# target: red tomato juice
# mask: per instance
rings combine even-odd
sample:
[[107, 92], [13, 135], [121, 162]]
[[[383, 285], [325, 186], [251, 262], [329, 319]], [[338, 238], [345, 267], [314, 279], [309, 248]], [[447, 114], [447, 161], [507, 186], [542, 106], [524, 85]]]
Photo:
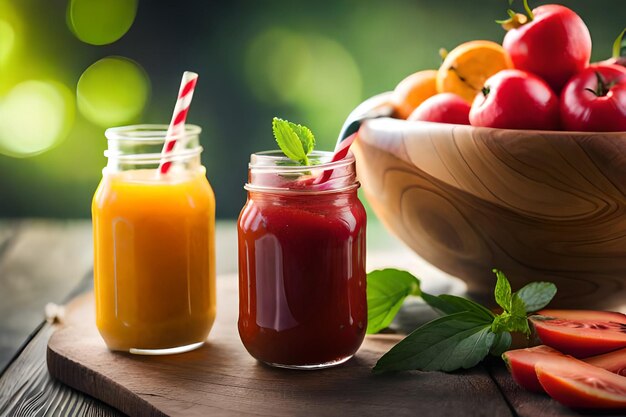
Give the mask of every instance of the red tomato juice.
[[308, 195], [306, 191], [293, 193], [249, 192], [248, 202], [242, 211], [238, 222], [240, 287], [239, 330], [242, 342], [253, 357], [272, 365], [300, 367], [320, 367], [340, 363], [350, 358], [362, 344], [367, 325], [365, 254], [366, 213], [357, 196], [357, 185], [348, 190]]

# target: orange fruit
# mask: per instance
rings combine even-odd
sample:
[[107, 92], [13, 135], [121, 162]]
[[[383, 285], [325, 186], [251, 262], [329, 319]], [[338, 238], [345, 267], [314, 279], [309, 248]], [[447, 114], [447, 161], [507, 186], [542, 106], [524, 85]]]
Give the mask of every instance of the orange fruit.
[[501, 45], [491, 41], [481, 40], [476, 40], [461, 44], [448, 53], [437, 73], [436, 83], [438, 92], [450, 92], [460, 96], [470, 103], [472, 103], [477, 93], [481, 91], [487, 78], [503, 69], [513, 68], [511, 58]]
[[437, 93], [436, 81], [437, 75], [437, 70], [424, 70], [412, 74], [405, 78], [397, 85], [392, 94], [391, 100], [395, 110], [395, 116], [403, 119], [407, 119], [414, 109], [427, 99]]

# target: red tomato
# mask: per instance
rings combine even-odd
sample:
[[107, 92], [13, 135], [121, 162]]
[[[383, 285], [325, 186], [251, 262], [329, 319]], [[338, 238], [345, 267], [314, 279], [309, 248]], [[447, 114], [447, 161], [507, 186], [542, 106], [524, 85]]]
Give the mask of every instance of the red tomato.
[[605, 369], [609, 371], [617, 374], [626, 377], [626, 348], [624, 348], [619, 350], [600, 355], [595, 356], [584, 359], [584, 361], [595, 366]]
[[545, 309], [534, 313], [537, 315], [562, 319], [573, 320], [584, 320], [603, 321], [622, 323], [626, 324], [626, 315], [618, 312], [591, 310], [567, 310]]
[[545, 391], [554, 399], [566, 406], [577, 409], [598, 410], [619, 410], [626, 409], [626, 377], [620, 376], [605, 370], [570, 357], [567, 361], [561, 359], [557, 361], [543, 360], [538, 362], [535, 367], [538, 379]]
[[571, 10], [563, 6], [554, 4], [538, 6], [532, 12], [532, 17], [528, 22], [508, 31], [503, 40], [503, 47], [510, 55], [515, 68], [530, 72], [541, 77], [558, 93], [571, 76], [579, 72], [588, 65], [591, 53], [591, 39], [588, 29], [580, 17]]
[[529, 318], [541, 342], [564, 353], [577, 357], [583, 358], [612, 351], [626, 347], [626, 324], [612, 321], [578, 320], [570, 320], [534, 315]]
[[540, 361], [546, 359], [557, 360], [560, 358], [567, 358], [567, 356], [548, 346], [541, 345], [536, 347], [530, 348], [512, 350], [505, 352], [502, 356], [514, 380], [522, 387], [528, 390], [538, 392], [543, 392], [543, 389], [538, 380], [535, 370], [535, 364]]
[[439, 93], [427, 99], [418, 106], [411, 114], [408, 119], [409, 120], [469, 125], [469, 119], [470, 105], [458, 95], [451, 93]]
[[[543, 392], [543, 388], [538, 379], [535, 370], [535, 365], [541, 361], [549, 360], [554, 363], [563, 358], [566, 360], [573, 358], [545, 345], [542, 345], [530, 348], [510, 350], [504, 353], [502, 357], [516, 383], [527, 390], [538, 392]], [[584, 359], [585, 362], [619, 375], [626, 376], [626, 347], [619, 350], [600, 355], [594, 356]]]
[[477, 94], [471, 108], [469, 118], [472, 125], [498, 128], [548, 130], [558, 130], [559, 124], [558, 99], [548, 85], [538, 77], [523, 71], [510, 69], [501, 71], [487, 79], [482, 93]]
[[562, 124], [566, 130], [575, 131], [626, 131], [626, 68], [615, 65], [592, 65], [572, 78], [564, 88], [560, 98], [560, 107]]

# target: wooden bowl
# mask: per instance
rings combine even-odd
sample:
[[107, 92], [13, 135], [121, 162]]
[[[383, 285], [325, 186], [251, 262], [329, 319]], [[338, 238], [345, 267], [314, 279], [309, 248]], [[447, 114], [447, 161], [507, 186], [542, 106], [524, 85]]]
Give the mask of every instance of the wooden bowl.
[[366, 121], [361, 127], [358, 139], [353, 146], [359, 178], [368, 200], [382, 222], [418, 254], [438, 268], [462, 279], [467, 283], [470, 294], [493, 301], [494, 275], [491, 268], [503, 269], [515, 290], [532, 281], [552, 281], [559, 289], [551, 307], [613, 309], [626, 311], [626, 132], [597, 133], [508, 130], [380, 118]]

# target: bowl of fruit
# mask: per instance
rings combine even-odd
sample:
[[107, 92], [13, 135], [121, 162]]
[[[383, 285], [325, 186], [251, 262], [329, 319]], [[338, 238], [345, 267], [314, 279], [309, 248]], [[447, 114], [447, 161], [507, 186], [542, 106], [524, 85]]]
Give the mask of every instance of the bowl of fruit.
[[466, 281], [470, 294], [483, 297], [493, 286], [492, 268], [506, 270], [516, 288], [535, 280], [552, 281], [559, 289], [553, 305], [562, 307], [614, 309], [626, 311], [626, 69], [620, 54], [621, 37], [616, 41], [613, 59], [590, 64], [591, 38], [583, 20], [571, 10], [561, 5], [544, 5], [524, 14], [509, 13], [511, 18], [502, 23], [507, 32], [501, 45], [490, 41], [469, 41], [446, 53], [440, 69], [420, 71], [400, 82], [394, 91], [368, 100], [351, 115], [361, 125], [353, 148], [360, 180], [370, 205], [386, 227], [432, 265]]

